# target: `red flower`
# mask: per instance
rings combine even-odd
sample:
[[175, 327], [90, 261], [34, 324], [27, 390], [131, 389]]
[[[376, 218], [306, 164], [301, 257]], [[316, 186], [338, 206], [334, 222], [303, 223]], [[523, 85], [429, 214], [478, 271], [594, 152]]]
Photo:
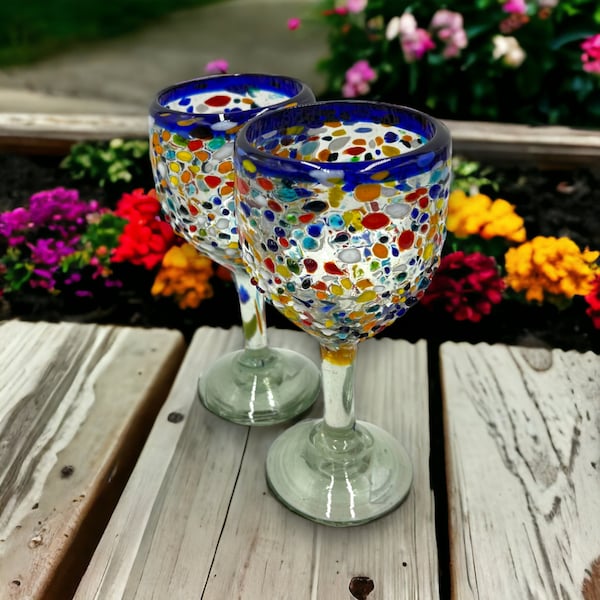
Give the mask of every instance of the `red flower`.
[[164, 255], [174, 243], [175, 234], [169, 224], [162, 220], [160, 216], [160, 205], [153, 190], [145, 194], [142, 189], [136, 189], [130, 194], [125, 193], [119, 201], [115, 212], [120, 217], [128, 220], [119, 239], [119, 244], [113, 252], [112, 258], [113, 262], [129, 262], [135, 265], [141, 265], [150, 270], [160, 264]]
[[421, 302], [429, 308], [441, 307], [459, 321], [467, 320], [474, 322], [478, 322], [486, 315], [490, 314], [494, 304], [500, 303], [505, 285], [500, 275], [495, 259], [478, 252], [466, 254], [462, 251], [456, 251], [442, 258], [439, 268]]
[[117, 204], [115, 212], [116, 215], [129, 221], [140, 220], [146, 222], [160, 215], [160, 204], [156, 197], [156, 193], [154, 189], [150, 190], [146, 195], [141, 187], [130, 193], [124, 193]]
[[590, 317], [595, 328], [600, 330], [600, 275], [598, 275], [593, 284], [593, 289], [589, 294], [584, 297], [589, 306], [586, 311], [586, 314]]

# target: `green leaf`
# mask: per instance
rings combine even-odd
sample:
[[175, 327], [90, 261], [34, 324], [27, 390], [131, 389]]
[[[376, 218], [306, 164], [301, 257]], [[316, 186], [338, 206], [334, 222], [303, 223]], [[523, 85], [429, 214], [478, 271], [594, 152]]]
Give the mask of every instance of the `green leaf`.
[[591, 29], [579, 29], [581, 30], [569, 31], [564, 33], [560, 35], [550, 42], [550, 46], [551, 50], [557, 50], [569, 43], [577, 41], [586, 39], [592, 36], [597, 32]]

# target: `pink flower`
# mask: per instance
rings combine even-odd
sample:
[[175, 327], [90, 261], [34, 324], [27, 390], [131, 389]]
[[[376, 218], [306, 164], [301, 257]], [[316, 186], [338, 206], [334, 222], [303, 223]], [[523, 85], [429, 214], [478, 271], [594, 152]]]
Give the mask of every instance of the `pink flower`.
[[522, 14], [526, 14], [527, 10], [527, 6], [525, 0], [509, 0], [503, 4], [502, 9], [504, 12]]
[[600, 33], [586, 39], [581, 45], [581, 48], [584, 52], [581, 57], [582, 63], [582, 68], [587, 72], [600, 75]]
[[288, 19], [287, 24], [287, 26], [288, 30], [293, 31], [299, 28], [301, 24], [301, 19], [296, 17], [295, 17]]
[[451, 32], [462, 29], [463, 27], [463, 18], [460, 13], [444, 9], [439, 9], [434, 14], [431, 21], [430, 27], [434, 29], [439, 30], [438, 34], [441, 38], [440, 31], [445, 30]]
[[220, 74], [227, 73], [229, 66], [228, 61], [224, 59], [215, 59], [217, 60], [210, 61], [206, 64], [204, 69], [206, 74]]
[[459, 55], [461, 49], [467, 47], [467, 36], [463, 24], [463, 18], [460, 13], [444, 9], [440, 9], [433, 15], [430, 27], [444, 44], [443, 56], [446, 58], [451, 58]]
[[423, 28], [417, 28], [412, 34], [408, 34], [401, 37], [401, 46], [405, 61], [409, 63], [419, 60], [423, 57], [426, 52], [434, 48], [435, 45], [431, 38], [430, 34]]
[[370, 90], [369, 83], [376, 80], [377, 75], [366, 60], [359, 60], [346, 71], [346, 80], [342, 88], [342, 95], [347, 98], [350, 98], [367, 94]]
[[360, 13], [366, 8], [367, 4], [367, 0], [347, 0], [346, 7], [350, 13]]
[[399, 17], [393, 17], [389, 22], [386, 29], [386, 39], [391, 40], [399, 36], [402, 50], [406, 62], [413, 62], [420, 59], [429, 50], [435, 47], [430, 35], [426, 30], [417, 26], [417, 22], [413, 14], [409, 12], [405, 12]]

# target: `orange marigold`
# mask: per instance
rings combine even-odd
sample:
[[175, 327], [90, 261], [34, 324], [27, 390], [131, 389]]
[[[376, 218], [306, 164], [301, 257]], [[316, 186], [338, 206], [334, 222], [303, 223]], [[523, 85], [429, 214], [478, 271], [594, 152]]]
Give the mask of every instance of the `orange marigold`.
[[528, 301], [544, 302], [545, 294], [565, 297], [569, 299], [576, 295], [584, 296], [591, 291], [598, 268], [596, 264], [600, 252], [587, 250], [581, 251], [575, 242], [566, 237], [559, 238], [538, 236], [531, 240], [507, 251], [505, 256], [506, 284], [517, 292], [525, 291], [525, 296]]
[[515, 213], [514, 206], [503, 199], [493, 200], [489, 197], [480, 193], [469, 196], [462, 190], [455, 190], [450, 194], [448, 208], [447, 229], [458, 237], [465, 237], [471, 235], [478, 235], [485, 239], [490, 239], [496, 237], [501, 237], [511, 241], [520, 243], [526, 241], [526, 233], [523, 219]]
[[172, 246], [163, 257], [161, 267], [152, 286], [151, 293], [156, 296], [174, 296], [178, 304], [182, 309], [189, 308], [197, 308], [203, 299], [210, 298], [213, 294], [213, 290], [209, 280], [214, 273], [213, 264], [210, 258], [202, 255], [190, 244], [185, 243], [180, 246]]

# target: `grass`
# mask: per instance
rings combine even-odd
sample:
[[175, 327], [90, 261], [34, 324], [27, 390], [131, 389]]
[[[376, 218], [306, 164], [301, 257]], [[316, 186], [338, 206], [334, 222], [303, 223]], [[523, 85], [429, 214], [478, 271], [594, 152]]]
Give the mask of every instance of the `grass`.
[[0, 2], [0, 67], [16, 65], [28, 63], [82, 42], [100, 40], [121, 35], [135, 30], [175, 10], [210, 4], [219, 0], [178, 0], [177, 4], [163, 0], [120, 0], [116, 2], [109, 0], [22, 0], [17, 2]]

